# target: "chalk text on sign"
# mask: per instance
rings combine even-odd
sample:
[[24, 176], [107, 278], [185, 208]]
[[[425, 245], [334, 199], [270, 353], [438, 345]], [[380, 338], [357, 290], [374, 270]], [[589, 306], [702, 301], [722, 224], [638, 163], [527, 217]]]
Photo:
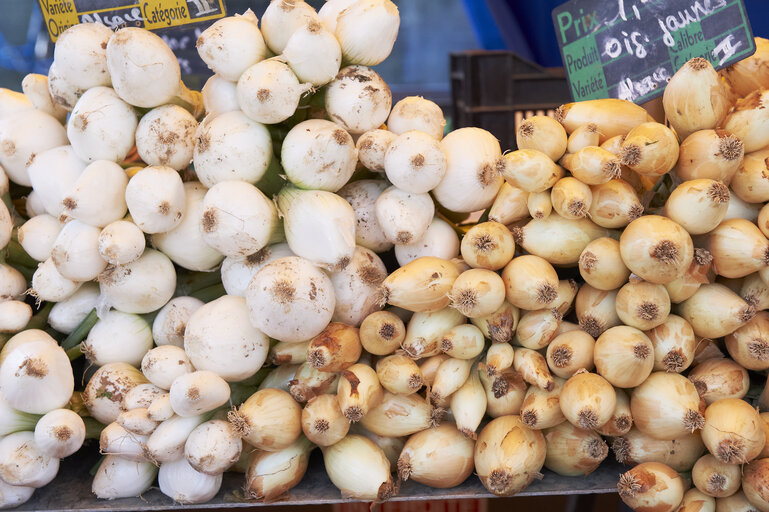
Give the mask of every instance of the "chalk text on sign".
[[618, 98], [633, 101], [637, 98], [642, 97], [657, 89], [661, 85], [665, 85], [670, 80], [671, 76], [664, 67], [660, 67], [651, 74], [641, 78], [640, 80], [633, 80], [628, 77], [625, 78], [618, 83]]
[[618, 38], [612, 37], [607, 38], [604, 42], [604, 54], [611, 59], [617, 58], [626, 50], [629, 54], [641, 59], [647, 57], [647, 51], [643, 44], [650, 42], [649, 37], [635, 30], [629, 34], [622, 30], [623, 41], [621, 42]]
[[669, 15], [663, 19], [657, 19], [659, 25], [663, 33], [663, 41], [666, 46], [673, 48], [676, 44], [673, 34], [684, 28], [692, 23], [699, 22], [702, 18], [711, 14], [716, 10], [727, 5], [726, 0], [704, 0], [700, 1], [696, 1], [688, 8], [682, 11], [678, 11], [675, 15]]
[[713, 58], [719, 58], [719, 65], [721, 65], [734, 55], [743, 43], [739, 41], [735, 44], [731, 44], [734, 36], [730, 33], [725, 39], [718, 43], [712, 52]]
[[114, 14], [114, 15], [98, 13], [85, 13], [80, 16], [80, 23], [100, 23], [111, 29], [115, 29], [122, 28], [129, 24], [136, 26], [141, 26], [144, 19], [140, 10], [138, 7], [134, 7], [128, 12], [121, 14]]

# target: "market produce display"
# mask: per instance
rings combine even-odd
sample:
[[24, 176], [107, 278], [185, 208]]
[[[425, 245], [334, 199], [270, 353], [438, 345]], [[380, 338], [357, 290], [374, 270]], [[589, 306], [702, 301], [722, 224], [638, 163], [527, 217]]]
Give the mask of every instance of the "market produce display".
[[404, 480], [447, 489], [476, 476], [492, 495], [513, 496], [548, 470], [567, 476], [589, 475], [612, 453], [630, 469], [618, 477], [618, 493], [636, 510], [769, 510], [769, 411], [765, 377], [769, 364], [769, 171], [769, 43], [758, 39], [758, 53], [718, 73], [702, 58], [692, 59], [669, 81], [663, 101], [667, 124], [656, 122], [640, 105], [611, 99], [566, 104], [552, 117], [532, 116], [517, 129], [518, 150], [508, 152], [483, 128], [461, 128], [446, 134], [443, 112], [434, 102], [411, 96], [394, 104], [388, 84], [371, 68], [389, 56], [401, 21], [391, 0], [329, 0], [318, 12], [300, 0], [273, 0], [259, 21], [251, 11], [216, 21], [197, 41], [198, 53], [215, 74], [199, 93], [183, 85], [177, 59], [160, 37], [141, 29], [78, 24], [59, 36], [49, 76], [27, 75], [20, 93], [0, 89], [0, 333], [0, 507], [18, 506], [57, 476], [60, 459], [97, 446], [103, 457], [93, 474], [92, 492], [100, 499], [137, 497], [154, 485], [177, 503], [204, 503], [218, 494], [225, 470], [244, 473], [244, 498], [272, 502], [302, 483], [312, 451], [319, 447], [327, 474], [342, 497], [381, 502], [395, 496]]

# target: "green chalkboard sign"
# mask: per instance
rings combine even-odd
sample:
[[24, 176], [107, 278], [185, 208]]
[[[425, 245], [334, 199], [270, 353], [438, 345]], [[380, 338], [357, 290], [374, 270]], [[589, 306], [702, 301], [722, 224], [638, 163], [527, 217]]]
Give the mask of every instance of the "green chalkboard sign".
[[695, 57], [705, 57], [717, 70], [755, 53], [755, 43], [743, 0], [572, 0], [553, 9], [552, 16], [572, 96], [575, 101], [611, 97], [642, 103], [661, 95], [670, 77], [688, 60]]

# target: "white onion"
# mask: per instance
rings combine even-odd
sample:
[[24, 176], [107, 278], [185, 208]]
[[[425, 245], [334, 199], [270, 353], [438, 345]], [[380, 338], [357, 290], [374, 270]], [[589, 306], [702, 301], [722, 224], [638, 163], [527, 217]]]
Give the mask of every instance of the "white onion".
[[141, 257], [134, 261], [125, 265], [109, 266], [99, 277], [101, 294], [100, 301], [100, 307], [111, 306], [124, 312], [142, 314], [154, 311], [164, 306], [174, 294], [176, 283], [176, 274], [172, 261], [162, 253], [151, 249], [146, 249]]
[[67, 135], [76, 154], [85, 161], [90, 162], [101, 160], [122, 161], [134, 146], [136, 129], [138, 122], [136, 114], [132, 107], [120, 98], [113, 89], [106, 87], [94, 87], [85, 92], [80, 98], [73, 109], [67, 127]]
[[196, 309], [188, 319], [184, 339], [184, 348], [193, 366], [199, 370], [210, 370], [231, 383], [249, 378], [259, 370], [266, 359], [269, 347], [269, 343], [265, 335], [249, 323], [249, 309], [244, 298], [226, 295]]
[[110, 363], [98, 369], [90, 379], [83, 393], [83, 401], [91, 415], [98, 421], [104, 424], [109, 424], [116, 420], [121, 412], [123, 399], [134, 387], [147, 383], [146, 377], [136, 368], [126, 363]]
[[281, 152], [281, 163], [288, 178], [297, 187], [335, 192], [344, 186], [350, 179], [355, 171], [358, 155], [353, 138], [337, 124], [321, 119], [311, 119], [298, 124], [289, 131], [283, 142]]
[[360, 134], [379, 127], [387, 120], [392, 104], [392, 95], [390, 89], [380, 75], [371, 69], [364, 66], [349, 66], [340, 70], [337, 76], [326, 86], [325, 104], [329, 117], [352, 134]]
[[98, 86], [108, 86], [110, 82], [110, 76], [107, 68], [106, 47], [112, 35], [112, 31], [104, 25], [99, 23], [82, 23], [70, 27], [58, 36], [54, 50], [54, 60], [63, 77], [75, 87], [85, 90]]
[[367, 248], [357, 246], [349, 265], [342, 270], [330, 274], [336, 302], [332, 321], [339, 322], [358, 327], [369, 314], [382, 309], [378, 303], [379, 287], [387, 274], [387, 270], [384, 264], [377, 254]]
[[397, 36], [400, 23], [400, 18], [397, 6], [391, 0], [360, 0], [341, 11], [336, 20], [335, 34], [341, 45], [344, 58], [346, 62], [371, 66], [381, 63], [390, 55]]
[[211, 411], [224, 404], [230, 399], [230, 388], [226, 381], [211, 371], [203, 370], [183, 374], [174, 379], [169, 391], [171, 405], [175, 413], [182, 417], [194, 416]]
[[0, 301], [10, 300], [22, 298], [26, 290], [26, 280], [22, 274], [15, 268], [7, 264], [3, 263], [0, 266]]
[[391, 131], [380, 129], [374, 129], [359, 135], [356, 144], [358, 150], [360, 163], [371, 171], [380, 173], [384, 172], [384, 161], [386, 152], [390, 145], [398, 136]]
[[19, 242], [24, 250], [34, 259], [38, 261], [43, 261], [49, 258], [55, 240], [63, 226], [57, 219], [46, 213], [32, 217], [19, 227], [18, 232], [18, 236]]
[[92, 485], [92, 492], [100, 499], [111, 499], [137, 497], [149, 489], [155, 479], [157, 472], [157, 467], [149, 462], [135, 462], [126, 460], [114, 455], [108, 455], [102, 462], [95, 475]]
[[265, 126], [249, 118], [242, 111], [230, 111], [205, 120], [201, 122], [195, 135], [195, 146], [193, 156], [195, 170], [199, 180], [208, 187], [225, 180], [242, 180], [255, 184], [265, 173], [272, 157], [272, 143], [270, 135]]
[[459, 255], [460, 247], [460, 241], [458, 236], [452, 225], [437, 217], [435, 217], [430, 224], [422, 238], [408, 244], [400, 244], [396, 245], [394, 250], [397, 262], [401, 266], [405, 265], [419, 257], [428, 256], [436, 257], [448, 260], [455, 258]]
[[27, 168], [28, 175], [35, 194], [38, 196], [46, 212], [57, 219], [64, 209], [63, 201], [68, 191], [72, 189], [78, 178], [88, 164], [80, 159], [71, 146], [61, 146], [39, 153]]
[[210, 246], [224, 255], [245, 257], [258, 251], [267, 245], [273, 233], [278, 227], [278, 214], [274, 203], [257, 188], [243, 181], [224, 181], [216, 184], [207, 191], [202, 203], [201, 223], [203, 240]]
[[256, 328], [271, 337], [286, 342], [300, 342], [308, 340], [321, 332], [332, 318], [335, 307], [335, 299], [330, 279], [307, 260], [299, 257], [287, 257], [273, 261], [260, 270], [250, 282], [247, 292], [246, 299], [250, 314], [251, 321]]
[[142, 359], [141, 364], [141, 369], [146, 378], [154, 385], [163, 390], [169, 390], [175, 379], [180, 376], [195, 370], [183, 348], [175, 345], [164, 345], [152, 349], [147, 352]]
[[1, 480], [0, 481], [0, 508], [11, 508], [16, 507], [28, 501], [33, 495], [35, 488], [27, 486], [16, 486], [10, 485]]
[[295, 31], [312, 21], [320, 22], [320, 18], [312, 7], [303, 0], [270, 0], [270, 4], [264, 12], [261, 22], [261, 31], [267, 45], [276, 55], [282, 53], [288, 41]]
[[171, 230], [181, 223], [185, 211], [186, 189], [178, 172], [168, 166], [148, 166], [141, 170], [130, 179], [126, 188], [125, 197], [128, 209], [134, 223], [146, 233], [163, 233]]
[[446, 173], [441, 183], [432, 191], [436, 201], [448, 210], [456, 212], [471, 212], [481, 210], [491, 206], [504, 180], [497, 171], [497, 165], [502, 156], [498, 140], [490, 133], [478, 128], [462, 128], [452, 132], [442, 140], [442, 147], [448, 163]]
[[186, 169], [192, 160], [194, 145], [194, 137], [198, 124], [194, 116], [185, 109], [177, 105], [165, 105], [152, 110], [143, 116], [138, 124], [135, 135], [137, 152], [143, 161], [149, 165], [168, 166], [178, 170]]
[[161, 233], [157, 233], [152, 236], [152, 242], [155, 247], [167, 255], [175, 263], [182, 267], [192, 270], [201, 271], [210, 270], [221, 262], [223, 255], [205, 243], [203, 239], [200, 219], [202, 215], [203, 201], [207, 189], [200, 182], [186, 182], [184, 186], [186, 204], [182, 220], [178, 225], [169, 231]]
[[61, 301], [69, 297], [80, 287], [81, 283], [64, 278], [57, 270], [52, 258], [48, 259], [40, 263], [33, 275], [30, 294], [40, 301]]
[[375, 207], [376, 216], [379, 224], [382, 228], [388, 241], [398, 245], [412, 243], [422, 239], [431, 223], [434, 213], [434, 204], [431, 197], [426, 193], [415, 194], [407, 192], [393, 186], [383, 192], [376, 200]]
[[29, 72], [20, 83], [25, 97], [30, 101], [31, 105], [20, 102], [15, 106], [7, 109], [2, 109], [5, 113], [9, 110], [14, 111], [32, 106], [49, 114], [61, 122], [65, 123], [67, 112], [63, 106], [56, 103], [51, 96], [48, 86], [48, 76]]
[[222, 284], [227, 294], [245, 297], [247, 288], [249, 283], [255, 274], [265, 265], [270, 262], [280, 258], [294, 255], [287, 243], [280, 243], [265, 247], [258, 251], [243, 258], [239, 257], [226, 257], [222, 263], [221, 270]]
[[315, 264], [331, 270], [341, 270], [349, 264], [355, 248], [355, 214], [350, 204], [336, 194], [320, 190], [301, 190], [286, 186], [277, 197], [277, 205], [283, 217], [285, 235], [290, 248], [296, 255], [306, 259]]
[[386, 153], [384, 164], [386, 174], [391, 183], [405, 191], [413, 193], [424, 193], [430, 191], [438, 185], [446, 174], [447, 161], [439, 141], [426, 132], [411, 130], [399, 135], [389, 146]]
[[73, 187], [62, 201], [65, 215], [93, 226], [102, 227], [125, 216], [127, 210], [125, 198], [126, 187], [128, 183], [128, 178], [124, 170], [116, 163], [106, 160], [97, 160], [86, 167], [78, 177]]
[[159, 346], [166, 345], [174, 345], [178, 347], [184, 347], [184, 336], [187, 322], [194, 311], [201, 307], [204, 303], [200, 300], [194, 297], [184, 296], [179, 296], [171, 299], [163, 306], [154, 319], [152, 328], [155, 344]]
[[200, 472], [194, 469], [184, 457], [176, 461], [164, 463], [160, 466], [158, 474], [158, 481], [161, 492], [171, 498], [176, 502], [184, 504], [204, 503], [212, 499], [220, 489], [222, 481], [222, 475], [211, 476]]
[[211, 475], [221, 474], [232, 466], [240, 457], [243, 446], [240, 436], [234, 431], [229, 422], [221, 420], [211, 420], [200, 425], [191, 433], [185, 444], [185, 458], [194, 469], [203, 473]]
[[240, 109], [237, 96], [237, 83], [229, 81], [217, 75], [213, 75], [207, 80], [202, 89], [202, 93], [205, 110], [209, 115], [214, 116], [224, 113]]
[[49, 68], [48, 73], [48, 86], [51, 97], [56, 104], [60, 105], [67, 111], [71, 111], [79, 98], [85, 91], [76, 87], [67, 81], [58, 68], [56, 62], [53, 62]]
[[265, 58], [267, 54], [267, 47], [252, 12], [248, 11], [252, 16], [230, 16], [218, 20], [212, 25], [202, 32], [197, 41], [196, 47], [201, 58], [212, 71], [226, 80], [236, 81], [247, 68]]
[[21, 331], [28, 323], [32, 317], [32, 309], [30, 305], [24, 302], [15, 300], [0, 301], [0, 332], [5, 333], [11, 333]]
[[275, 124], [289, 119], [295, 112], [303, 95], [312, 88], [312, 84], [302, 84], [288, 65], [276, 59], [270, 59], [258, 63], [247, 69], [238, 80], [236, 92], [238, 104], [243, 113], [255, 122], [267, 124]]
[[388, 130], [396, 134], [401, 134], [407, 131], [414, 130], [418, 130], [427, 133], [437, 140], [442, 140], [446, 123], [442, 110], [438, 105], [431, 101], [419, 96], [410, 96], [404, 98], [396, 103], [393, 107], [387, 122], [387, 126]]
[[333, 33], [335, 32], [338, 17], [342, 11], [358, 1], [359, 0], [327, 0], [318, 11], [318, 14], [322, 22], [326, 29]]
[[383, 252], [392, 248], [393, 244], [387, 240], [376, 216], [375, 209], [376, 200], [389, 186], [385, 180], [358, 180], [347, 184], [339, 190], [338, 194], [352, 206], [356, 216], [356, 244], [367, 248], [375, 252]]
[[35, 160], [36, 156], [52, 148], [67, 145], [67, 135], [64, 128], [55, 118], [40, 110], [32, 110], [20, 112], [0, 120], [0, 162], [10, 180], [24, 186], [30, 186], [31, 182], [26, 168]]
[[143, 253], [146, 246], [146, 242], [144, 234], [138, 226], [132, 222], [128, 221], [119, 220], [106, 225], [101, 231], [97, 240], [97, 248], [99, 253], [104, 260], [110, 264], [115, 265], [119, 265], [129, 263], [139, 258]]
[[55, 478], [59, 468], [59, 458], [48, 456], [41, 452], [35, 441], [33, 432], [18, 432], [9, 435], [0, 440], [0, 473], [4, 482], [12, 485], [39, 488], [45, 486]]
[[59, 273], [65, 278], [81, 282], [92, 280], [98, 276], [108, 264], [101, 257], [98, 251], [98, 244], [99, 228], [87, 224], [76, 219], [67, 223], [60, 232], [52, 248], [51, 257]]
[[144, 356], [153, 346], [152, 332], [147, 322], [140, 316], [115, 310], [111, 310], [101, 317], [91, 329], [82, 345], [82, 351], [91, 362], [98, 366], [116, 362], [124, 362], [138, 367]]
[[73, 454], [82, 447], [86, 434], [86, 429], [83, 419], [76, 413], [68, 409], [56, 409], [46, 414], [38, 421], [34, 431], [34, 439], [39, 451], [50, 457], [63, 458]]
[[325, 29], [321, 23], [313, 20], [294, 32], [288, 40], [282, 53], [282, 57], [290, 67], [300, 81], [310, 83], [316, 86], [322, 86], [334, 79], [340, 68], [342, 57], [341, 47], [334, 34]]

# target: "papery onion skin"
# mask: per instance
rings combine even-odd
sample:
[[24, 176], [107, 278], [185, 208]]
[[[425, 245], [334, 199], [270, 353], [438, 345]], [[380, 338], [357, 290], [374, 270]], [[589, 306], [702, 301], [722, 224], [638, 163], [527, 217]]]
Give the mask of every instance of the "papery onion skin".
[[684, 491], [684, 485], [681, 476], [671, 468], [663, 464], [654, 462], [647, 462], [639, 465], [620, 476], [620, 480], [618, 484], [618, 491], [623, 502], [635, 510], [653, 510], [657, 512], [675, 512], [683, 499]]

